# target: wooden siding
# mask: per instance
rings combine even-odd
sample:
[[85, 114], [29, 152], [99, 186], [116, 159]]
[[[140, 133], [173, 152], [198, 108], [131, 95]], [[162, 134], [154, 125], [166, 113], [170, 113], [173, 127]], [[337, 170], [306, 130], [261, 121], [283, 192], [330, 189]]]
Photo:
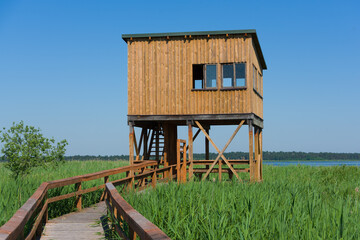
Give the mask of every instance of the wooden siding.
[[[254, 113], [262, 117], [262, 100], [255, 97], [252, 84], [252, 64], [259, 66], [253, 46], [251, 37], [235, 36], [230, 38], [220, 37], [184, 39], [180, 37], [169, 40], [165, 38], [156, 38], [156, 40], [128, 41], [128, 115], [175, 115], [198, 114]], [[228, 63], [232, 62], [246, 62], [246, 79], [247, 89], [223, 91], [219, 89], [215, 91], [192, 91], [193, 84], [192, 79], [192, 64]], [[221, 86], [221, 68], [218, 64], [217, 75], [217, 85]]]
[[[263, 71], [259, 62], [259, 60], [256, 51], [254, 47], [253, 42], [251, 42], [250, 53], [250, 61], [252, 65], [254, 65], [260, 74], [261, 78], [260, 79], [260, 91], [258, 92], [262, 97], [263, 95]], [[251, 92], [252, 112], [259, 116], [259, 117], [263, 118], [263, 98], [258, 95], [253, 89], [253, 85], [251, 88]], [[253, 70], [251, 65], [251, 77], [251, 84], [253, 84], [253, 76], [252, 72]]]

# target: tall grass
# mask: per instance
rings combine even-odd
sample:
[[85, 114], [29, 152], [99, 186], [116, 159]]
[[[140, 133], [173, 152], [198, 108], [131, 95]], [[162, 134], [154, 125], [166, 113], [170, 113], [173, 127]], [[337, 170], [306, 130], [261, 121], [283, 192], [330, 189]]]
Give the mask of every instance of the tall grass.
[[264, 179], [262, 183], [242, 184], [235, 181], [217, 182], [192, 182], [180, 185], [173, 183], [160, 185], [154, 190], [149, 190], [139, 193], [133, 192], [123, 195], [130, 204], [147, 218], [162, 229], [169, 236], [173, 239], [360, 239], [360, 195], [359, 191], [360, 183], [360, 169], [356, 167], [312, 167], [299, 165], [284, 167], [264, 166]]
[[[48, 169], [39, 168], [35, 169], [30, 175], [15, 180], [10, 177], [10, 171], [4, 167], [4, 163], [0, 163], [0, 226], [10, 219], [13, 215], [27, 200], [35, 191], [39, 187], [42, 182], [66, 178], [75, 176], [123, 166], [127, 165], [129, 163], [125, 161], [72, 161], [70, 162], [66, 162], [55, 168], [46, 168]], [[75, 210], [75, 198], [70, 198], [70, 199], [57, 202], [50, 204], [49, 213], [50, 218]], [[83, 195], [83, 206], [86, 207], [99, 201], [102, 191], [100, 190], [96, 192]], [[49, 197], [56, 196], [74, 191], [74, 185], [53, 189], [49, 191]], [[95, 186], [103, 183], [103, 179], [99, 179], [83, 183], [83, 189]], [[110, 177], [110, 180], [124, 177], [124, 174], [119, 174]]]

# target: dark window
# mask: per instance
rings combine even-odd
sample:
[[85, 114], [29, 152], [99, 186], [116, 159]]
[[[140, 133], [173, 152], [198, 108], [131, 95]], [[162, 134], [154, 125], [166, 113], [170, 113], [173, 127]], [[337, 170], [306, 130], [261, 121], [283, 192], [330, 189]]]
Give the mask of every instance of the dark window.
[[204, 86], [204, 70], [203, 72], [204, 65], [202, 64], [195, 64], [197, 65], [193, 65], [193, 88], [196, 89], [202, 89]]
[[245, 72], [245, 63], [238, 63], [236, 64], [235, 65], [235, 71], [236, 77], [235, 86], [238, 87], [245, 87], [246, 85], [246, 80], [245, 82], [246, 77]]
[[245, 63], [233, 63], [231, 64], [223, 64], [222, 67], [222, 86], [223, 88], [242, 87], [246, 87], [246, 73], [245, 71], [246, 67]]
[[233, 64], [224, 64], [223, 67], [223, 87], [233, 87], [234, 85], [234, 68]]
[[206, 88], [216, 88], [217, 84], [216, 83], [217, 76], [216, 78], [216, 65], [206, 65]]

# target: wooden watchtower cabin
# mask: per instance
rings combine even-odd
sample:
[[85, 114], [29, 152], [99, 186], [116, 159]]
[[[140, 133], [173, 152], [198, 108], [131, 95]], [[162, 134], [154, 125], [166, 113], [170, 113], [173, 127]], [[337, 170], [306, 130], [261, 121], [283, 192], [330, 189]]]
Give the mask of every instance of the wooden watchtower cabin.
[[[263, 70], [267, 69], [257, 35], [255, 30], [233, 30], [225, 31], [161, 33], [137, 34], [123, 34], [122, 38], [128, 45], [128, 124], [130, 128], [129, 141], [130, 157], [130, 164], [148, 160], [158, 160], [160, 165], [168, 166], [178, 163], [178, 126], [188, 126], [187, 150], [189, 178], [198, 173], [204, 179], [211, 173], [219, 173], [220, 182], [222, 173], [229, 173], [230, 177], [235, 176], [239, 179], [238, 172], [250, 172], [250, 181], [258, 181], [262, 179], [262, 140], [263, 118]], [[248, 125], [249, 159], [227, 160], [223, 153], [239, 130], [243, 125]], [[224, 149], [219, 149], [211, 138], [211, 125], [237, 125], [236, 129], [225, 145]], [[193, 160], [193, 142], [201, 131], [205, 136], [205, 160]], [[218, 157], [214, 160], [209, 160], [209, 142], [218, 152]], [[141, 128], [141, 135], [135, 136], [134, 127]], [[196, 165], [206, 165], [206, 168], [196, 168]]]

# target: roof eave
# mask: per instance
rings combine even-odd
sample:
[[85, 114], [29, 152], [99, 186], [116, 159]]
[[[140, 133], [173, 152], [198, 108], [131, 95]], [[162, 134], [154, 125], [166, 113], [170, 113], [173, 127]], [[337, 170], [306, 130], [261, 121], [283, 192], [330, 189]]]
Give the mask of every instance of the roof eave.
[[187, 32], [179, 32], [157, 33], [152, 33], [130, 34], [122, 34], [122, 39], [126, 42], [127, 42], [131, 39], [142, 38], [154, 38], [171, 37], [192, 36], [209, 36], [207, 35], [214, 36], [218, 35], [235, 34], [249, 34], [253, 36], [253, 42], [254, 40], [256, 50], [258, 54], [259, 59], [262, 69], [266, 70], [267, 68], [266, 64], [255, 29], [248, 29], [246, 30], [236, 30], [214, 31], [209, 31]]

